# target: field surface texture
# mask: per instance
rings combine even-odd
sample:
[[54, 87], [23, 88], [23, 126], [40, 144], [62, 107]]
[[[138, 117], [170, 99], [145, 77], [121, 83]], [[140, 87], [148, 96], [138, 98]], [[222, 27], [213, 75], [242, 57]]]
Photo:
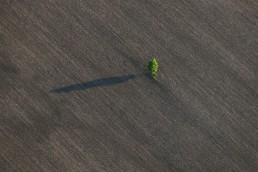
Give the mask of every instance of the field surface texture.
[[[98, 171], [181, 172], [224, 172], [234, 171], [257, 172], [258, 168], [258, 15], [258, 0], [74, 0], [0, 0], [0, 171]], [[159, 72], [156, 80], [152, 79], [146, 74], [148, 61], [155, 58], [159, 61]]]

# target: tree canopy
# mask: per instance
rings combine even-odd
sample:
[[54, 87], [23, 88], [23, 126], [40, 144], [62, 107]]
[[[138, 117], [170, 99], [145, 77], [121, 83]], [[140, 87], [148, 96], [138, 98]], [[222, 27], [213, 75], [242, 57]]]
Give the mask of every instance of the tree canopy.
[[149, 61], [148, 68], [149, 73], [150, 73], [153, 78], [157, 76], [158, 68], [158, 63], [156, 59], [154, 57], [153, 59]]

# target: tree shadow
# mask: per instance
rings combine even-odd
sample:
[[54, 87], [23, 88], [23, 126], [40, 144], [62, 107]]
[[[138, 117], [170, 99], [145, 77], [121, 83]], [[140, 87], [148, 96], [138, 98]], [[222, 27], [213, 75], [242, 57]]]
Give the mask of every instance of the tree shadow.
[[101, 87], [106, 86], [123, 83], [135, 78], [136, 76], [132, 74], [131, 75], [127, 75], [116, 77], [111, 77], [98, 79], [82, 83], [73, 84], [68, 86], [59, 88], [53, 89], [49, 92], [53, 93], [66, 93], [78, 90], [83, 90], [96, 87]]

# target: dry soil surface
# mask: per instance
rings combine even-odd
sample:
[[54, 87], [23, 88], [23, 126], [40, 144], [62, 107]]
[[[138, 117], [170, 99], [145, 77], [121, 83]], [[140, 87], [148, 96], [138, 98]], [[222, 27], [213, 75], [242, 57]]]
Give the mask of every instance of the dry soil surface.
[[[258, 172], [258, 26], [258, 0], [101, 0], [0, 0], [0, 171], [145, 171], [190, 171], [203, 172], [212, 171], [239, 171]], [[146, 73], [146, 67], [149, 60], [155, 57], [159, 63], [158, 80], [152, 80]]]

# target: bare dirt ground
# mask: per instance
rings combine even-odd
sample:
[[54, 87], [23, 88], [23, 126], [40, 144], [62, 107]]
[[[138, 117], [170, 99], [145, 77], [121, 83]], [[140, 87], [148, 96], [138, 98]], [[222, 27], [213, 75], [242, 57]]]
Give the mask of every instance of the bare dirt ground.
[[[257, 27], [258, 17], [258, 0], [250, 0], [123, 0], [0, 0], [0, 159], [0, 171], [155, 171], [159, 172], [168, 171], [258, 171], [258, 31]], [[160, 68], [157, 81], [152, 80], [145, 74], [148, 61], [154, 57], [158, 59]]]

